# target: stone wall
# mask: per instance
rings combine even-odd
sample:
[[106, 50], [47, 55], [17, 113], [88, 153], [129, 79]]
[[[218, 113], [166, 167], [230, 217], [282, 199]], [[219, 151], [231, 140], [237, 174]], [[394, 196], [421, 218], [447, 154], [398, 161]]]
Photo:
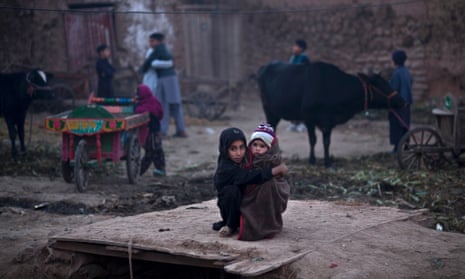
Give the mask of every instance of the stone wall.
[[[25, 0], [5, 0], [0, 3], [8, 7], [50, 9], [50, 11], [16, 10], [12, 9], [0, 9], [0, 43], [3, 47], [0, 51], [0, 68], [3, 72], [21, 65], [36, 67], [43, 67], [50, 71], [66, 71], [68, 67], [64, 17], [65, 13], [53, 10], [67, 10], [69, 4], [83, 4], [96, 3], [96, 1], [82, 0], [57, 1], [49, 0], [29, 1]], [[114, 63], [119, 67], [136, 66], [142, 62], [148, 46], [148, 36], [155, 31], [164, 32], [167, 36], [167, 41], [170, 46], [176, 45], [176, 38], [182, 38], [182, 34], [176, 31], [168, 15], [162, 14], [148, 14], [118, 13], [122, 11], [163, 12], [166, 8], [173, 9], [171, 1], [157, 1], [156, 5], [151, 0], [137, 1], [129, 1], [105, 0], [97, 3], [113, 4], [116, 12], [113, 16], [114, 20], [116, 43], [114, 57]]]
[[[245, 52], [247, 64], [245, 72], [254, 72], [258, 65], [266, 63], [271, 60], [289, 60], [290, 48], [296, 38], [306, 39], [309, 46], [308, 53], [312, 60], [326, 61], [337, 65], [344, 70], [352, 73], [373, 71], [380, 72], [393, 67], [390, 56], [394, 49], [401, 48], [407, 51], [409, 58], [407, 64], [414, 77], [414, 98], [418, 101], [428, 101], [431, 95], [444, 95], [448, 90], [457, 95], [464, 94], [465, 78], [465, 64], [457, 62], [465, 58], [463, 47], [463, 31], [465, 23], [464, 17], [457, 12], [465, 6], [463, 1], [455, 1], [455, 5], [446, 5], [440, 1], [430, 1], [399, 5], [384, 5], [387, 1], [372, 1], [371, 5], [361, 6], [347, 5], [347, 1], [336, 0], [326, 1], [291, 1], [264, 1], [254, 9], [287, 9], [291, 11], [284, 13], [274, 13], [244, 16], [248, 28], [244, 35], [246, 47], [249, 51]], [[449, 17], [454, 15], [458, 18], [451, 23]], [[455, 30], [449, 28], [455, 25]], [[298, 12], [292, 11], [298, 8]]]
[[[4, 0], [0, 3], [6, 6], [67, 9], [69, 4], [82, 3], [113, 3], [117, 12], [132, 11], [181, 11], [183, 5], [207, 5], [252, 13], [238, 13], [242, 20], [241, 50], [243, 66], [240, 75], [245, 76], [255, 72], [259, 66], [274, 60], [288, 61], [290, 54], [290, 47], [296, 38], [306, 39], [309, 46], [308, 53], [312, 60], [320, 60], [330, 62], [351, 73], [386, 70], [393, 67], [389, 56], [394, 49], [402, 48], [407, 51], [409, 58], [407, 64], [415, 77], [414, 90], [415, 100], [428, 101], [431, 96], [441, 96], [449, 92], [459, 95], [465, 93], [465, 63], [461, 63], [465, 57], [465, 0], [442, 0], [413, 1], [408, 4], [387, 4], [396, 2], [391, 0], [354, 0], [350, 2], [343, 0], [228, 0], [143, 0], [139, 1], [119, 0], [96, 1], [82, 0], [55, 1], [51, 0]], [[10, 10], [0, 9], [0, 71], [16, 69], [14, 65], [40, 66], [50, 71], [68, 71], [68, 64], [64, 19], [66, 14], [58, 12], [42, 12], [27, 10]], [[189, 60], [186, 50], [189, 46], [186, 42], [183, 27], [185, 14], [154, 14], [114, 13], [116, 43], [113, 63], [118, 67], [137, 69], [142, 62], [147, 46], [147, 39], [150, 33], [158, 31], [166, 32], [168, 44], [173, 51], [178, 71], [184, 69]], [[253, 13], [258, 10], [269, 10], [269, 13]]]
[[[148, 46], [148, 36], [154, 32], [164, 32], [167, 36], [167, 42], [170, 47], [175, 47], [174, 52], [177, 60], [182, 61], [178, 54], [183, 53], [182, 44], [177, 42], [177, 37], [182, 41], [183, 34], [171, 23], [176, 21], [168, 15], [162, 13], [165, 9], [173, 10], [173, 1], [153, 1], [149, 0], [131, 1], [107, 0], [103, 1], [83, 0], [69, 0], [65, 1], [43, 0], [32, 1], [22, 0], [3, 0], [0, 4], [8, 7], [27, 8], [32, 9], [0, 9], [0, 72], [9, 72], [39, 67], [51, 72], [70, 72], [70, 65], [71, 61], [68, 56], [68, 50], [73, 51], [73, 46], [68, 46], [66, 36], [65, 12], [59, 10], [68, 10], [70, 5], [98, 5], [102, 4], [112, 5], [115, 13], [111, 14], [114, 28], [114, 40], [112, 62], [118, 70], [117, 75], [116, 92], [120, 95], [132, 94], [135, 80], [134, 74], [142, 63]], [[78, 73], [87, 77], [91, 84], [90, 89], [96, 81], [94, 70], [94, 65], [97, 55], [93, 56], [95, 46], [87, 46], [91, 49], [92, 57], [81, 57], [89, 64]], [[82, 92], [77, 95], [86, 96], [87, 92]], [[134, 11], [140, 11], [148, 13], [132, 13]], [[160, 13], [149, 13], [151, 10]], [[33, 10], [34, 8], [47, 10]]]
[[157, 13], [133, 14], [127, 14], [123, 13], [115, 15], [115, 21], [118, 43], [118, 58], [120, 66], [132, 66], [137, 68], [143, 62], [145, 53], [148, 47], [148, 39], [151, 33], [156, 32], [160, 32], [165, 33], [167, 44], [171, 50], [174, 46], [177, 57], [182, 51], [179, 46], [183, 36], [180, 30], [180, 23], [176, 19], [176, 15], [163, 14], [164, 11], [169, 11], [173, 9], [173, 1], [154, 1], [147, 0], [143, 1], [121, 1], [117, 8], [118, 11], [140, 11], [145, 12], [154, 11]]
[[[30, 67], [45, 67], [49, 70], [65, 70], [67, 66], [66, 55], [66, 45], [63, 26], [64, 26], [63, 18], [62, 14], [45, 12], [39, 13], [29, 10], [20, 10], [0, 9], [0, 71], [4, 72], [13, 71], [21, 69], [23, 65]], [[62, 9], [66, 8], [62, 1], [44, 0], [39, 1], [17, 0], [6, 0], [1, 2], [2, 5], [16, 7], [47, 8], [55, 8]]]

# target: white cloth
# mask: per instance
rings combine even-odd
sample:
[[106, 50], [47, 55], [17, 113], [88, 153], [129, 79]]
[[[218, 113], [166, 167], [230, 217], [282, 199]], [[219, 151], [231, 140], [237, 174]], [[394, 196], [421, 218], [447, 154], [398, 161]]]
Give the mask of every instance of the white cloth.
[[269, 148], [271, 148], [272, 145], [274, 140], [274, 137], [270, 134], [263, 131], [256, 131], [251, 135], [250, 140], [249, 142], [253, 142], [255, 140], [259, 139], [263, 141], [268, 147]]
[[[158, 83], [158, 77], [156, 71], [157, 68], [169, 68], [173, 66], [173, 61], [171, 60], [154, 60], [151, 64], [151, 66], [149, 70], [144, 74], [142, 83], [146, 85], [151, 89], [153, 94], [155, 95], [156, 94], [156, 90]], [[146, 53], [145, 58], [148, 58], [151, 54], [153, 52], [153, 48], [149, 48], [147, 52]]]

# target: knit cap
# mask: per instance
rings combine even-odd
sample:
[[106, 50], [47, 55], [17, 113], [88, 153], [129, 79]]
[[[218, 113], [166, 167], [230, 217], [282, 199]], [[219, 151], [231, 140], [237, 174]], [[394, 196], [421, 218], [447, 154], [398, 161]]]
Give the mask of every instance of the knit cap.
[[258, 139], [262, 140], [270, 149], [273, 144], [274, 144], [276, 137], [273, 127], [270, 124], [266, 123], [261, 123], [254, 131], [251, 136], [250, 139], [250, 143]]

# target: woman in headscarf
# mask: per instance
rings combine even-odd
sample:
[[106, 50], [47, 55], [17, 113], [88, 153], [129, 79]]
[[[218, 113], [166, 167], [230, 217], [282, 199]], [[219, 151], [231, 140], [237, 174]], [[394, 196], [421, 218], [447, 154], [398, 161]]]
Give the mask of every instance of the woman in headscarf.
[[145, 150], [145, 154], [141, 162], [141, 167], [140, 174], [143, 175], [150, 166], [152, 162], [155, 167], [153, 174], [155, 176], [166, 176], [165, 163], [165, 158], [162, 146], [162, 138], [160, 134], [160, 121], [163, 116], [163, 109], [161, 104], [155, 96], [153, 96], [152, 92], [147, 85], [142, 84], [137, 87], [137, 94], [138, 102], [135, 108], [135, 113], [139, 113], [150, 112], [150, 119], [148, 135], [144, 146]]

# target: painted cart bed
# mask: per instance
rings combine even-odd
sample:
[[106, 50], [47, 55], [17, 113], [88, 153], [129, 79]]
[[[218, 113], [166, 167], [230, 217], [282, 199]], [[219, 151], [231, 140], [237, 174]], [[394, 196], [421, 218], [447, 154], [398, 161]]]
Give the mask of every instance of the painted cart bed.
[[140, 165], [140, 147], [145, 137], [150, 119], [148, 113], [134, 114], [133, 109], [136, 99], [126, 98], [96, 98], [91, 95], [87, 105], [79, 107], [73, 110], [46, 117], [44, 126], [47, 130], [62, 133], [62, 173], [65, 181], [70, 183], [74, 181], [79, 191], [84, 191], [88, 182], [88, 174], [91, 168], [106, 161], [118, 162], [126, 159], [128, 177], [131, 184], [136, 182]]

